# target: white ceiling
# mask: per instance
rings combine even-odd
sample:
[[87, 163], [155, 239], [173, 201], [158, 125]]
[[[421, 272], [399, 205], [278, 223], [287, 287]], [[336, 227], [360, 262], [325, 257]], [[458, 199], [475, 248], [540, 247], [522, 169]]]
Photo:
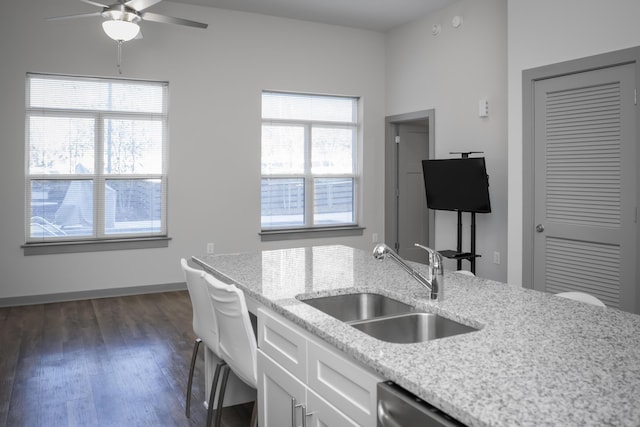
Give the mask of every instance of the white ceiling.
[[387, 31], [421, 17], [433, 11], [455, 2], [455, 0], [169, 0], [175, 3], [181, 3], [213, 7], [311, 21], [378, 31]]

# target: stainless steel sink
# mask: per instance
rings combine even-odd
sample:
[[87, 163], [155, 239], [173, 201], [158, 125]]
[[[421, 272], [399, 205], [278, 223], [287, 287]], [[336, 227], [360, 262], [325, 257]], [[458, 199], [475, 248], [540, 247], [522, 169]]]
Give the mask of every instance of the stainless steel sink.
[[367, 334], [380, 340], [395, 343], [415, 343], [449, 337], [478, 330], [474, 328], [460, 323], [436, 314], [419, 312], [353, 322], [349, 324]]
[[413, 308], [412, 306], [388, 297], [379, 294], [369, 293], [358, 293], [308, 299], [301, 301], [333, 317], [345, 322], [349, 322], [375, 318], [412, 312]]
[[395, 343], [414, 343], [443, 338], [478, 330], [474, 328], [436, 314], [417, 311], [413, 306], [379, 294], [369, 293], [357, 293], [299, 300], [335, 318], [342, 321], [379, 340]]

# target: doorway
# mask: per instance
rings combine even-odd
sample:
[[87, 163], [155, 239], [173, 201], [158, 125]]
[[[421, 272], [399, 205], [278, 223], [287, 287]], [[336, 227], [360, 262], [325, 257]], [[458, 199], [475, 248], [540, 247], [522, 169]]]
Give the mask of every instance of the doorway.
[[433, 158], [435, 150], [435, 133], [434, 129], [435, 115], [434, 109], [386, 117], [385, 160], [385, 243], [395, 250], [404, 259], [423, 263], [427, 263], [427, 255], [425, 251], [415, 247], [413, 243], [419, 243], [433, 248], [435, 243], [434, 226], [435, 213], [427, 209], [421, 160]]
[[639, 177], [636, 171], [638, 163], [638, 115], [636, 93], [639, 51], [631, 49], [526, 71], [522, 77], [525, 83], [524, 194], [524, 285], [533, 289], [555, 293], [569, 291], [586, 292], [599, 298], [609, 306], [637, 313], [640, 307], [637, 287], [638, 267], [638, 239], [637, 214]]

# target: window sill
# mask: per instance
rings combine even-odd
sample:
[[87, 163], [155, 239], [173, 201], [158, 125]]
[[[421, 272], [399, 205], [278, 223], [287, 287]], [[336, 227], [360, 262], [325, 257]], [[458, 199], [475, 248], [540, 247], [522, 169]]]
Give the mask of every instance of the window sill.
[[366, 227], [356, 226], [330, 227], [305, 228], [295, 229], [262, 230], [259, 234], [261, 238], [261, 241], [275, 241], [314, 238], [339, 237], [363, 235], [363, 231]]
[[110, 240], [76, 241], [33, 243], [26, 243], [21, 246], [24, 251], [24, 256], [38, 255], [91, 252], [118, 250], [161, 248], [168, 247], [171, 237], [151, 237], [147, 238], [118, 239]]

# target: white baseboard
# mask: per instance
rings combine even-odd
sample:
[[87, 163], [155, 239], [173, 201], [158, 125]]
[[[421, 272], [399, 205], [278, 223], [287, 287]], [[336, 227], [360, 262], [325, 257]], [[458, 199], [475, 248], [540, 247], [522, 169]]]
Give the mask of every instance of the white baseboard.
[[186, 290], [186, 283], [182, 282], [172, 283], [156, 285], [139, 286], [83, 291], [70, 292], [16, 297], [0, 298], [0, 307], [6, 307], [26, 305], [41, 304], [70, 301], [123, 296]]

